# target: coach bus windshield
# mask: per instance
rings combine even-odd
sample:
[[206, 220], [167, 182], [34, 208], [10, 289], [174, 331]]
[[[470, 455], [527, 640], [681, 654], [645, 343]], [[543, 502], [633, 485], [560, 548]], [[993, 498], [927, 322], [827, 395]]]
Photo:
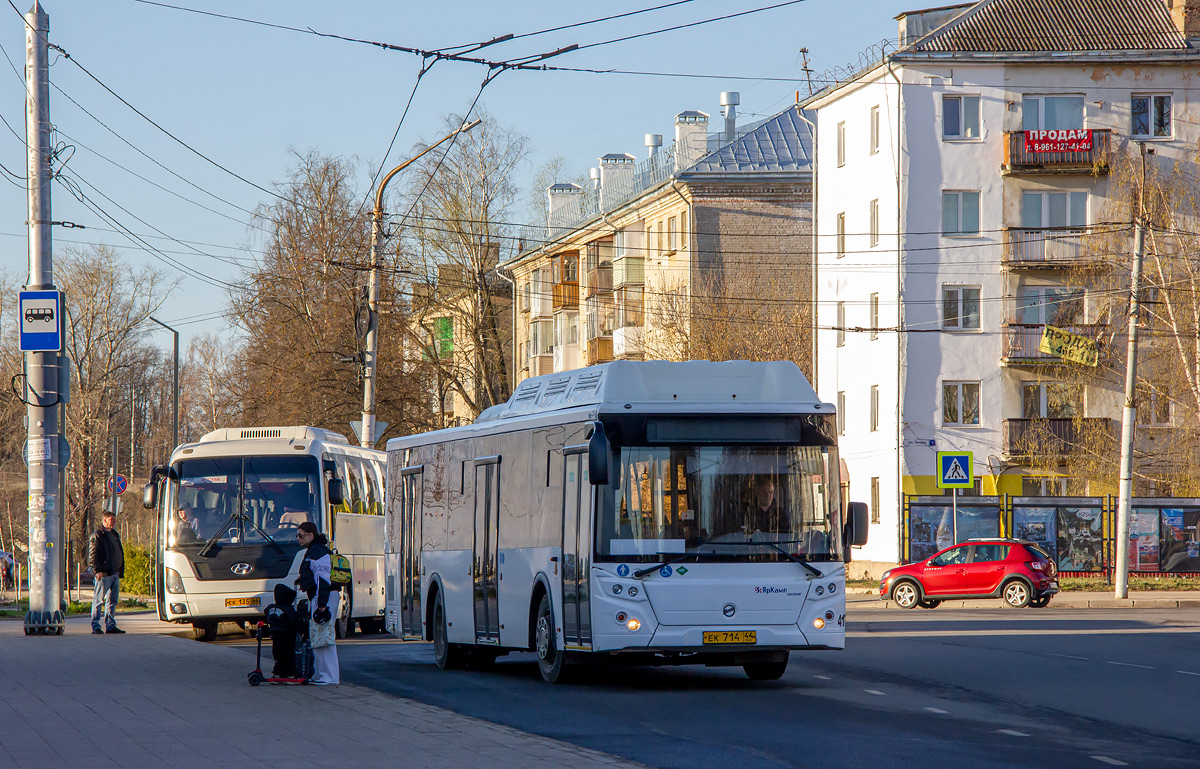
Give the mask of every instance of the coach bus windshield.
[[298, 525], [306, 520], [320, 525], [320, 488], [318, 462], [313, 456], [254, 456], [250, 457], [218, 457], [189, 459], [176, 463], [173, 469], [166, 514], [170, 524], [167, 536], [167, 547], [203, 546], [211, 540], [214, 546], [295, 542]]
[[657, 562], [661, 556], [696, 554], [698, 560], [777, 561], [793, 556], [813, 561], [837, 561], [842, 559], [842, 520], [837, 449], [832, 446], [750, 446], [744, 445], [681, 445], [620, 448], [618, 468], [612, 483], [602, 489], [598, 523], [597, 559]]

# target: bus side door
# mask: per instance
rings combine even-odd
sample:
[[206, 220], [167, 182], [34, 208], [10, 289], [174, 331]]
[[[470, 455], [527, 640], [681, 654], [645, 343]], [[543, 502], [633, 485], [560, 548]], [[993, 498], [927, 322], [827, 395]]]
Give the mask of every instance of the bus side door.
[[401, 470], [400, 496], [400, 527], [399, 578], [401, 635], [407, 639], [421, 638], [422, 632], [420, 551], [421, 547], [421, 528], [423, 520], [422, 499], [423, 466]]
[[500, 456], [475, 458], [474, 518], [475, 528], [473, 555], [473, 579], [475, 634], [477, 643], [499, 644], [498, 592], [498, 509]]
[[593, 489], [588, 478], [588, 446], [575, 446], [564, 449], [564, 484], [562, 543], [563, 565], [562, 573], [563, 619], [563, 647], [590, 648], [591, 640], [590, 603], [589, 596], [592, 502]]

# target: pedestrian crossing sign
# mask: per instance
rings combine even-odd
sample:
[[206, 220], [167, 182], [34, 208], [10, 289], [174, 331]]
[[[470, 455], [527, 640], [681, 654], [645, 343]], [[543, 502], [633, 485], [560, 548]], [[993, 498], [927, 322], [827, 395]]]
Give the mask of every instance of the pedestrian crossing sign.
[[973, 462], [973, 454], [968, 451], [962, 451], [948, 452], [936, 452], [938, 473], [937, 484], [938, 488], [970, 488], [974, 487]]

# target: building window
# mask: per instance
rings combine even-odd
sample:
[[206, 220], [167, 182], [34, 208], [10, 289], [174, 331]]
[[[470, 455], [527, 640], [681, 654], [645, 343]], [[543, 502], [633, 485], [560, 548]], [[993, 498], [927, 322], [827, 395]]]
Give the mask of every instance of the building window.
[[565, 328], [565, 343], [568, 345], [576, 345], [579, 341], [579, 318], [578, 313], [570, 313], [566, 315]]
[[1082, 385], [1058, 382], [1025, 382], [1022, 386], [1022, 416], [1026, 419], [1070, 419], [1083, 413], [1084, 391]]
[[846, 125], [844, 121], [838, 123], [837, 128], [837, 164], [840, 168], [845, 165], [845, 143]]
[[1166, 138], [1172, 136], [1172, 96], [1165, 94], [1157, 95], [1133, 95], [1131, 104], [1132, 120], [1131, 132], [1134, 137], [1147, 138]]
[[844, 391], [838, 391], [837, 396], [837, 427], [839, 435], [845, 435], [845, 420], [846, 400]]
[[871, 107], [870, 116], [870, 154], [875, 154], [879, 151], [880, 135], [880, 107], [877, 105]]
[[453, 343], [453, 318], [449, 317], [441, 317], [434, 320], [434, 334], [437, 353], [439, 358], [444, 359], [452, 357], [454, 348]]
[[878, 385], [872, 385], [870, 389], [870, 432], [878, 431], [879, 427], [880, 413], [879, 390]]
[[1040, 192], [1023, 192], [1021, 200], [1021, 226], [1027, 228], [1057, 227], [1061, 228], [1086, 226], [1088, 192]]
[[1083, 96], [1024, 96], [1022, 102], [1022, 126], [1025, 131], [1038, 130], [1083, 129]]
[[643, 254], [646, 256], [655, 256], [655, 254], [652, 250], [653, 226], [648, 224], [645, 230], [645, 237], [643, 247]]
[[656, 233], [656, 250], [660, 256], [664, 253], [665, 239], [665, 235], [664, 222], [661, 220], [657, 222]]
[[942, 96], [943, 116], [943, 139], [950, 140], [977, 139], [981, 137], [980, 124], [980, 96]]
[[870, 220], [869, 231], [869, 245], [873, 247], [877, 246], [879, 242], [879, 200], [875, 199], [870, 202], [870, 207], [869, 216]]
[[525, 312], [529, 311], [531, 308], [531, 293], [532, 285], [531, 281], [524, 281], [521, 283], [520, 298], [520, 311]]
[[980, 231], [979, 191], [943, 191], [942, 196], [942, 232], [946, 235], [978, 235]]
[[881, 505], [880, 492], [880, 478], [876, 477], [871, 477], [871, 523], [876, 524], [881, 523], [880, 503]]
[[845, 212], [837, 214], [836, 220], [836, 256], [840, 258], [844, 257], [846, 252], [846, 237]]
[[976, 426], [980, 424], [980, 382], [944, 382], [942, 386], [943, 406], [943, 425], [949, 426], [956, 425], [969, 425]]
[[1022, 325], [1050, 325], [1064, 327], [1085, 323], [1085, 294], [1083, 289], [1076, 287], [1026, 286], [1021, 288], [1018, 300], [1019, 320]]
[[643, 325], [644, 303], [643, 286], [625, 286], [615, 291], [615, 297], [617, 308], [617, 327], [637, 327]]
[[879, 335], [879, 293], [872, 293], [869, 300], [870, 316], [870, 339], [873, 340], [877, 339]]
[[552, 355], [554, 350], [554, 325], [552, 320], [536, 321], [531, 324], [531, 328], [533, 355]]
[[943, 314], [942, 328], [950, 330], [980, 330], [980, 287], [974, 286], [943, 286], [942, 292]]
[[678, 233], [677, 228], [677, 217], [669, 217], [667, 221], [667, 250], [671, 252], [675, 251], [677, 248], [677, 237]]
[[837, 318], [836, 322], [837, 332], [836, 343], [838, 347], [844, 346], [846, 341], [846, 313], [844, 300], [837, 302]]
[[688, 247], [688, 213], [686, 209], [680, 213], [680, 248], [684, 249]]
[[1144, 385], [1139, 387], [1136, 403], [1137, 425], [1155, 425], [1160, 426], [1172, 424], [1172, 403], [1168, 392], [1162, 387]]

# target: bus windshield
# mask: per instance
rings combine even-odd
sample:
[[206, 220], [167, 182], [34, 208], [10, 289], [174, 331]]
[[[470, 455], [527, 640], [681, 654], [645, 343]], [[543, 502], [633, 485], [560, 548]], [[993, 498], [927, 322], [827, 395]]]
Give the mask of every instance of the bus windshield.
[[320, 501], [319, 467], [316, 458], [311, 456], [201, 457], [184, 460], [174, 465], [170, 490], [170, 524], [166, 546], [175, 549], [192, 546], [200, 547], [215, 537], [214, 545], [261, 544], [271, 542], [295, 542], [298, 525], [308, 520], [320, 525], [319, 507]]
[[842, 519], [837, 448], [828, 446], [750, 446], [729, 445], [622, 447], [613, 483], [601, 488], [597, 548], [597, 559], [648, 562], [691, 554], [710, 560], [755, 561], [780, 561], [792, 556], [814, 561], [839, 561], [842, 557]]

